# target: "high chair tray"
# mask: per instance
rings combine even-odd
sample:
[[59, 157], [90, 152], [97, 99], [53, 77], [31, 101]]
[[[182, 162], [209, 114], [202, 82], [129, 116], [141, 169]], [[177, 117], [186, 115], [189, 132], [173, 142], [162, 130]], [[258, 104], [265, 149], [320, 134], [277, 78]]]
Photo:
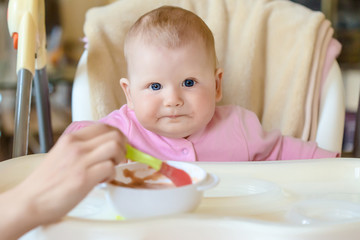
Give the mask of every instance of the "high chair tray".
[[[335, 239], [358, 239], [360, 235], [360, 159], [350, 158], [333, 159], [257, 162], [225, 163], [196, 163], [207, 171], [216, 174], [220, 179], [219, 185], [213, 189], [205, 192], [205, 197], [196, 211], [192, 213], [150, 219], [121, 221], [107, 204], [105, 200], [104, 194], [101, 190], [95, 189], [74, 209], [60, 222], [52, 225], [36, 228], [21, 238], [24, 239], [203, 239]], [[43, 155], [39, 154], [13, 159], [0, 163], [0, 192], [8, 189], [23, 179], [42, 161]]]

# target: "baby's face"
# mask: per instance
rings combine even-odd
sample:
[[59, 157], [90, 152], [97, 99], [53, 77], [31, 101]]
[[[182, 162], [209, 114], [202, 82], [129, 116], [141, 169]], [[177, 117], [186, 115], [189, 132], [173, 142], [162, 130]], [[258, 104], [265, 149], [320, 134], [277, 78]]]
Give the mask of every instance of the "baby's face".
[[221, 91], [222, 69], [216, 69], [212, 60], [202, 44], [195, 42], [178, 48], [172, 49], [154, 45], [134, 44], [128, 55], [128, 69], [129, 79], [121, 79], [120, 82], [124, 90], [127, 97], [128, 106], [134, 110], [138, 120], [145, 128], [162, 136], [173, 138], [179, 138], [186, 137], [204, 128], [209, 122], [213, 116], [215, 110], [216, 102], [221, 99]]

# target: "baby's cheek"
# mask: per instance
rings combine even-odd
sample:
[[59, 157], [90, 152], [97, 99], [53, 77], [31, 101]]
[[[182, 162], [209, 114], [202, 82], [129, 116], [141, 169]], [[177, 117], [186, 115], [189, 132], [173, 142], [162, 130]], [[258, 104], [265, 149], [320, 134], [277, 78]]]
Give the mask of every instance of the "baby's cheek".
[[143, 127], [151, 131], [152, 127], [153, 128], [157, 121], [155, 114], [150, 111], [144, 111], [136, 115], [138, 120]]

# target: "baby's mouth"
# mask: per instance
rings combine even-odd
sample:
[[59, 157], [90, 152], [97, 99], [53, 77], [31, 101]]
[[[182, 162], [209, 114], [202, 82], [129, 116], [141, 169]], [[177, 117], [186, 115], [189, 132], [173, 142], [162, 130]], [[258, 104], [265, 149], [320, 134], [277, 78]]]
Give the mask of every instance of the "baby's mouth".
[[183, 116], [181, 115], [170, 115], [166, 117], [169, 118], [173, 119]]
[[177, 120], [181, 118], [177, 115], [170, 115], [168, 116], [163, 117], [163, 119], [167, 119], [167, 120], [172, 122], [173, 121], [179, 121]]
[[176, 119], [186, 116], [185, 114], [171, 114], [169, 115], [164, 115], [160, 118], [175, 119]]

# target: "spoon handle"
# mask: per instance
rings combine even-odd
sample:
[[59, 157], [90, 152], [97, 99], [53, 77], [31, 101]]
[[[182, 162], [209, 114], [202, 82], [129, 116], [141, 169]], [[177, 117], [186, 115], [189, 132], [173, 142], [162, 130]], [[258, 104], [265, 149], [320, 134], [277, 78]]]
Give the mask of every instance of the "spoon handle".
[[126, 144], [127, 154], [126, 152], [126, 157], [131, 160], [134, 161], [146, 164], [158, 171], [161, 167], [163, 162], [160, 160], [154, 157], [142, 152], [141, 151], [136, 149], [128, 144]]

